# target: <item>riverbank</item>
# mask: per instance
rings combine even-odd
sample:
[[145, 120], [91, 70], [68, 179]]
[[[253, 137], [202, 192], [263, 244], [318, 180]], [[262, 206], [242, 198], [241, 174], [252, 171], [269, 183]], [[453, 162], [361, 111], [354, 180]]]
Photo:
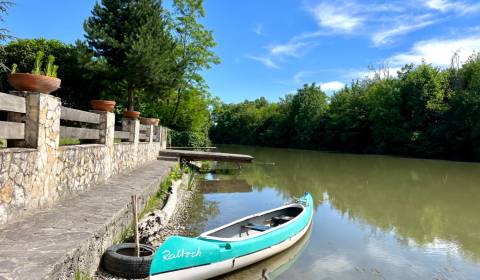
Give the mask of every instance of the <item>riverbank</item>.
[[[197, 184], [188, 185], [189, 179], [188, 174], [183, 174], [181, 178], [172, 182], [171, 187], [173, 193], [166, 197], [160, 205], [161, 209], [155, 209], [145, 214], [139, 224], [139, 234], [144, 237], [143, 243], [154, 246], [156, 249], [164, 242], [166, 238], [172, 235], [176, 235], [191, 236], [192, 234], [187, 229], [186, 223], [189, 219], [193, 211], [192, 202], [198, 192]], [[124, 278], [114, 276], [105, 271], [101, 267], [92, 278], [96, 280], [124, 280]], [[150, 226], [145, 226], [149, 219], [157, 222], [153, 228]]]

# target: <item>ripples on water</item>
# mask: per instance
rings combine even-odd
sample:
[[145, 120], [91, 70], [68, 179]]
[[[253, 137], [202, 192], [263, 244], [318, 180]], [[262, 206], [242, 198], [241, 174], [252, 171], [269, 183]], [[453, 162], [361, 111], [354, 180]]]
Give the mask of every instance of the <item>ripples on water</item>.
[[224, 277], [228, 279], [262, 279], [262, 273], [266, 267], [271, 279], [438, 279], [480, 279], [480, 164], [377, 156], [336, 154], [308, 151], [231, 146], [221, 147], [222, 151], [252, 154], [259, 164], [246, 165], [240, 170], [227, 175], [211, 174], [208, 179], [218, 180], [196, 200], [198, 210], [191, 221], [193, 231], [199, 233], [253, 213], [278, 206], [290, 200], [291, 196], [300, 196], [305, 191], [311, 192], [315, 200], [316, 211], [310, 237], [290, 252], [296, 258], [285, 258], [285, 254]]

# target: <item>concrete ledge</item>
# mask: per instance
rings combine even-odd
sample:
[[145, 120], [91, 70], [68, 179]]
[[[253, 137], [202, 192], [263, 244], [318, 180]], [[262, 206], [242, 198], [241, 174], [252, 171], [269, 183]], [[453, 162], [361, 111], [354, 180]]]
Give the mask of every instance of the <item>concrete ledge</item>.
[[111, 178], [107, 183], [99, 185], [84, 193], [71, 199], [61, 201], [49, 210], [38, 210], [22, 219], [0, 226], [0, 279], [72, 279], [76, 270], [92, 275], [98, 267], [102, 254], [131, 222], [131, 194], [138, 194], [142, 209], [150, 195], [156, 192], [160, 183], [164, 180], [175, 163], [168, 161], [153, 161], [131, 172]]

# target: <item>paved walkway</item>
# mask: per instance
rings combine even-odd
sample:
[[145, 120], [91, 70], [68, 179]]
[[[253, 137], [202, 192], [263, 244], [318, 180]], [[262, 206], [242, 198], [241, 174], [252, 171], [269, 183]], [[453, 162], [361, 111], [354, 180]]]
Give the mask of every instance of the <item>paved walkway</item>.
[[0, 227], [0, 279], [65, 279], [74, 278], [73, 274], [76, 270], [90, 272], [95, 269], [105, 248], [111, 245], [112, 241], [130, 221], [130, 211], [129, 205], [132, 194], [137, 194], [142, 200], [142, 206], [148, 196], [156, 191], [160, 182], [164, 180], [175, 162], [161, 161], [155, 161], [129, 173], [114, 177], [105, 184], [99, 185], [84, 193], [70, 199], [59, 202], [53, 209], [37, 211], [31, 215]]

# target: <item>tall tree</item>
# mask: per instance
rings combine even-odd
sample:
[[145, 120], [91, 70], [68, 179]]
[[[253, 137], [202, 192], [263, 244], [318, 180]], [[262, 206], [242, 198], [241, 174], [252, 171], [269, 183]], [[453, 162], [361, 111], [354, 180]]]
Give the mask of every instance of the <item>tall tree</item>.
[[177, 56], [180, 64], [183, 68], [184, 74], [176, 90], [176, 97], [175, 104], [169, 122], [175, 127], [183, 95], [202, 94], [208, 99], [208, 88], [203, 77], [199, 74], [202, 70], [209, 69], [212, 64], [218, 64], [220, 61], [212, 50], [216, 45], [213, 36], [212, 31], [206, 29], [198, 20], [205, 17], [205, 11], [203, 7], [203, 0], [173, 0], [173, 18], [175, 29], [175, 36], [178, 42], [177, 49]]
[[148, 90], [156, 94], [161, 94], [175, 87], [183, 73], [176, 59], [177, 45], [171, 33], [168, 14], [161, 6], [160, 1], [150, 0], [102, 0], [101, 5], [97, 2], [90, 16], [84, 24], [88, 46], [95, 52], [96, 56], [105, 58], [110, 66], [116, 80], [124, 85], [128, 98], [128, 110], [134, 110], [134, 93]]

